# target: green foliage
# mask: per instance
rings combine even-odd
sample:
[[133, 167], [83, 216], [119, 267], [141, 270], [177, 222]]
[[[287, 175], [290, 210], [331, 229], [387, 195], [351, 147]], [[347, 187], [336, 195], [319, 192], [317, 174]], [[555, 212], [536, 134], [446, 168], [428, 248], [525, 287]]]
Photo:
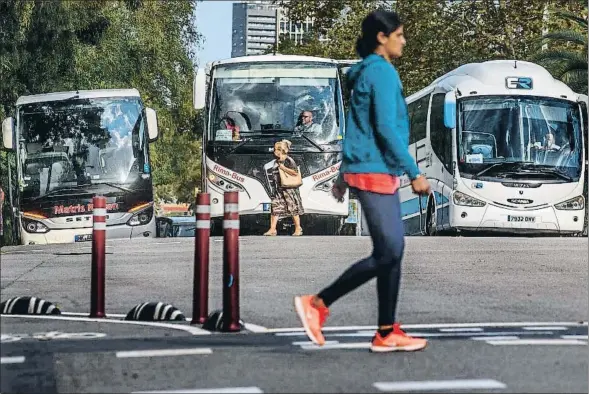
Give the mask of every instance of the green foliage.
[[[197, 140], [201, 124], [192, 106], [192, 83], [195, 54], [201, 39], [195, 28], [194, 11], [198, 0], [172, 1], [115, 0], [75, 1], [1, 0], [0, 6], [0, 114], [7, 116], [13, 115], [15, 101], [21, 95], [45, 93], [56, 91], [111, 88], [138, 88], [146, 105], [157, 110], [160, 139], [150, 146], [153, 161], [155, 190], [158, 197], [174, 197], [182, 201], [193, 201], [193, 186], [200, 181], [200, 144]], [[0, 158], [0, 179], [8, 198], [6, 156], [4, 152]]]
[[552, 17], [553, 23], [549, 32], [543, 35], [540, 44], [544, 46], [531, 59], [545, 66], [554, 76], [567, 84], [576, 92], [587, 94], [588, 70], [588, 42], [587, 35], [588, 23], [587, 2], [584, 0], [570, 1], [569, 10], [551, 8], [549, 12]]
[[[407, 41], [403, 57], [395, 61], [403, 82], [406, 96], [424, 87], [436, 78], [463, 64], [496, 59], [529, 59], [537, 50], [536, 41], [541, 37], [543, 28], [549, 27], [550, 21], [545, 21], [544, 14], [546, 6], [570, 11], [574, 9], [568, 0], [535, 1], [523, 0], [492, 0], [445, 2], [433, 0], [398, 0], [394, 8], [402, 18]], [[390, 2], [381, 1], [365, 2], [358, 0], [319, 0], [313, 1], [298, 0], [281, 2], [289, 10], [288, 15], [296, 21], [308, 16], [316, 18], [315, 38], [318, 34], [326, 34], [331, 40], [321, 44], [314, 38], [298, 46], [287, 40], [279, 43], [278, 53], [302, 54], [347, 59], [357, 58], [355, 51], [355, 42], [360, 33], [361, 20], [375, 8], [391, 8]]]

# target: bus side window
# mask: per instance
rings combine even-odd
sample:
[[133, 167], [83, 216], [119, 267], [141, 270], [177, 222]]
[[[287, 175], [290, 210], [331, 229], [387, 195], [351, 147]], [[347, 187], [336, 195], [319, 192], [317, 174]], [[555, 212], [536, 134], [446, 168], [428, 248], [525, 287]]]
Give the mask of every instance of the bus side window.
[[448, 171], [451, 172], [452, 152], [451, 148], [452, 144], [451, 138], [452, 134], [444, 125], [444, 105], [445, 93], [437, 93], [433, 95], [430, 122], [430, 136], [432, 148], [435, 153]]
[[421, 98], [414, 103], [415, 107], [414, 112], [412, 117], [411, 126], [413, 137], [413, 142], [418, 142], [426, 138], [427, 132], [427, 118], [429, 106], [429, 101], [430, 97], [428, 95]]

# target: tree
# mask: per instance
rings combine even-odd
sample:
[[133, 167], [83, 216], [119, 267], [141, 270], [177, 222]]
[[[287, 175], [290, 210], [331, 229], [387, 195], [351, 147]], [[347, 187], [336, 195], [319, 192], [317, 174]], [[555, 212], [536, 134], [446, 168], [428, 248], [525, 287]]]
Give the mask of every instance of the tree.
[[[325, 43], [309, 43], [299, 46], [281, 43], [278, 48], [279, 53], [299, 53], [343, 59], [356, 58], [355, 43], [360, 31], [361, 21], [369, 12], [377, 8], [392, 8], [400, 14], [408, 42], [402, 58], [395, 61], [403, 82], [406, 96], [424, 87], [436, 78], [463, 64], [496, 59], [527, 59], [535, 51], [534, 40], [540, 37], [545, 24], [544, 15], [545, 2], [530, 2], [526, 0], [503, 0], [457, 1], [451, 2], [428, 0], [398, 0], [393, 7], [392, 2], [362, 2], [358, 0], [332, 1], [328, 0], [312, 2], [299, 0], [282, 3], [288, 8], [288, 15], [296, 21], [307, 15], [315, 18], [316, 34], [325, 33], [331, 40]], [[566, 7], [568, 0], [551, 0], [551, 6]]]
[[587, 94], [588, 64], [588, 46], [587, 31], [588, 27], [587, 12], [587, 2], [583, 0], [578, 0], [569, 4], [570, 10], [559, 10], [551, 9], [550, 14], [555, 19], [556, 28], [542, 36], [541, 45], [547, 49], [540, 49], [531, 59], [542, 64], [557, 78], [569, 85], [575, 92]]
[[[151, 147], [156, 195], [177, 197], [182, 201], [193, 200], [192, 192], [187, 191], [191, 184], [198, 184], [200, 176], [200, 159], [200, 145], [196, 139], [200, 130], [200, 124], [196, 122], [198, 115], [192, 107], [192, 82], [196, 51], [201, 39], [195, 28], [194, 11], [198, 0], [176, 1], [111, 0], [77, 1], [1, 0], [0, 6], [0, 116], [13, 116], [15, 100], [22, 95], [81, 89], [122, 88], [137, 87], [146, 105], [157, 110], [161, 138]], [[0, 157], [0, 182], [6, 186], [7, 156], [4, 151]]]

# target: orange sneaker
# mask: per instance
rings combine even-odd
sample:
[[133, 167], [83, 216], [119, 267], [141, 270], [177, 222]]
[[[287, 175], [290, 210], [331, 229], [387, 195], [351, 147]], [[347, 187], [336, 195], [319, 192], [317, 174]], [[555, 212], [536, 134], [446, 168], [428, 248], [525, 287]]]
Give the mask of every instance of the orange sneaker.
[[383, 338], [378, 331], [372, 340], [370, 350], [373, 352], [383, 352], [406, 351], [415, 351], [423, 349], [427, 346], [427, 340], [420, 338], [413, 338], [402, 331], [398, 323], [393, 325], [393, 331]]
[[311, 341], [320, 346], [324, 345], [325, 341], [324, 337], [322, 333], [322, 328], [329, 314], [328, 308], [316, 308], [312, 303], [313, 295], [306, 295], [304, 296], [296, 296], [294, 299], [294, 303], [296, 311], [301, 321], [307, 335]]

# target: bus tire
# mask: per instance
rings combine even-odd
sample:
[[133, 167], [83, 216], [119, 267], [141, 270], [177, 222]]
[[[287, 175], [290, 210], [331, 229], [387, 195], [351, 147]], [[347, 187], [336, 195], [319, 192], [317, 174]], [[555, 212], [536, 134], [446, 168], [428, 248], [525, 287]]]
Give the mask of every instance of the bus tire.
[[436, 224], [436, 215], [435, 204], [432, 196], [429, 201], [428, 206], [426, 217], [426, 235], [429, 236], [433, 236], [437, 235]]

